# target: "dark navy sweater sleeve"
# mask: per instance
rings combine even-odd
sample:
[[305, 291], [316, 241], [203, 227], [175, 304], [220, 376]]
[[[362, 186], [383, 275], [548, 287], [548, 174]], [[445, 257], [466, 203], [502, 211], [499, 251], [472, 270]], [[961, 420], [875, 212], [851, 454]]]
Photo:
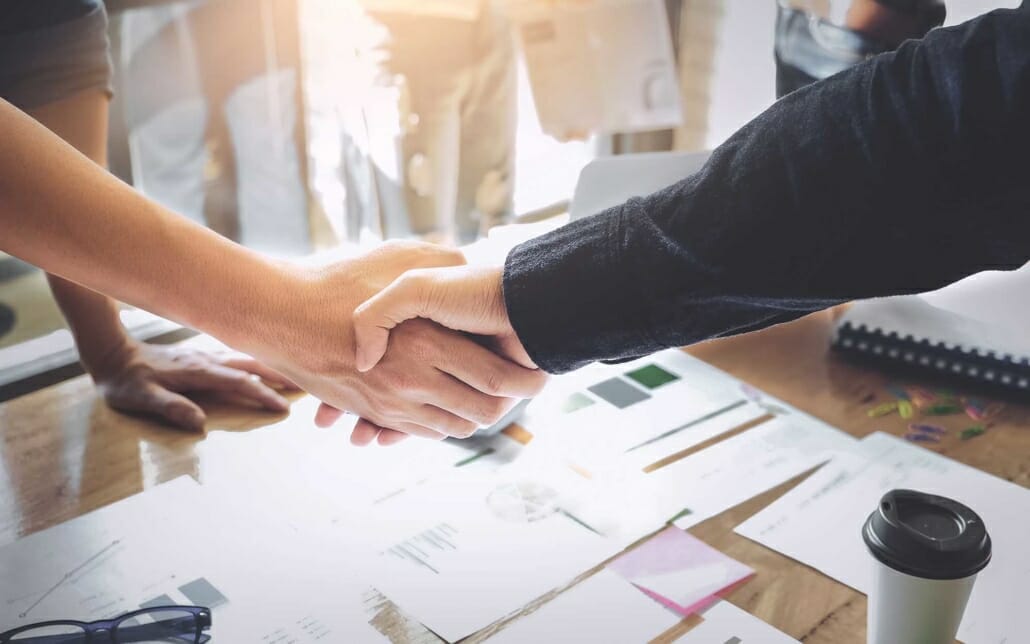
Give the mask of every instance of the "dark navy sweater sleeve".
[[631, 201], [517, 247], [508, 255], [504, 275], [504, 296], [513, 327], [532, 358], [545, 370], [558, 374], [597, 360], [619, 360], [776, 324], [847, 300], [931, 290], [983, 269], [1012, 269], [1030, 258], [1030, 0], [1019, 9], [996, 11], [956, 27], [935, 30], [925, 37], [783, 98], [716, 149], [702, 171], [653, 195]]

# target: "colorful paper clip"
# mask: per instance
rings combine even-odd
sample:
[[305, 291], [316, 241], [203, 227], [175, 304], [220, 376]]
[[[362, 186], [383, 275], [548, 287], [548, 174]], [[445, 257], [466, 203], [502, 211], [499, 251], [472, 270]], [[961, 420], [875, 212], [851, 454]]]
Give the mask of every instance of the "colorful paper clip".
[[898, 401], [898, 409], [900, 416], [904, 419], [911, 419], [914, 415], [914, 409], [912, 403], [908, 401]]
[[959, 413], [963, 411], [963, 408], [957, 404], [951, 403], [944, 403], [929, 406], [922, 410], [925, 414], [938, 416], [943, 415], [950, 415]]
[[986, 428], [982, 426], [974, 426], [966, 429], [962, 431], [960, 437], [963, 441], [971, 439], [986, 433]]
[[940, 436], [946, 433], [946, 429], [938, 426], [925, 424], [918, 424], [914, 423], [909, 425], [909, 430], [916, 432], [922, 432]]
[[912, 442], [916, 442], [939, 443], [940, 441], [939, 437], [933, 434], [917, 432], [911, 432], [904, 435], [905, 439]]
[[872, 418], [885, 416], [898, 410], [899, 406], [899, 401], [890, 401], [876, 406], [867, 411], [867, 415]]
[[980, 399], [970, 397], [964, 400], [964, 409], [966, 414], [972, 419], [978, 421], [984, 420], [987, 407], [987, 403]]

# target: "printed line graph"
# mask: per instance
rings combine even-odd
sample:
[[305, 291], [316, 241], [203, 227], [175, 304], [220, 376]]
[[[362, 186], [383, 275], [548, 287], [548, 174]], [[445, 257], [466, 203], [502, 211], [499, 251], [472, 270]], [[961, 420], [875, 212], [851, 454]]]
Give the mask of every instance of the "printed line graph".
[[19, 613], [19, 618], [24, 619], [51, 595], [67, 583], [79, 573], [100, 559], [119, 546], [121, 541], [116, 539], [102, 549], [74, 568], [63, 575], [60, 580], [47, 590], [30, 605], [23, 612]]

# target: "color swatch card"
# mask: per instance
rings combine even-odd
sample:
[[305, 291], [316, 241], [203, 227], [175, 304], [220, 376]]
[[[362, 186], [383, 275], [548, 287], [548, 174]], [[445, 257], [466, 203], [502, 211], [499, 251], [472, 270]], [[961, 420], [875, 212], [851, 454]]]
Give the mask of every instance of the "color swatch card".
[[691, 630], [684, 636], [676, 640], [677, 644], [798, 644], [798, 640], [792, 638], [727, 601], [721, 601], [702, 613], [703, 622]]
[[679, 616], [656, 603], [640, 592], [632, 585], [610, 571], [602, 570], [587, 579], [566, 590], [529, 615], [518, 617], [496, 635], [487, 640], [493, 644], [537, 644], [543, 642], [589, 642], [593, 644], [620, 644], [651, 641], [680, 622]]
[[578, 464], [592, 471], [619, 461], [625, 455], [667, 441], [677, 440], [681, 445], [685, 437], [692, 437], [701, 442], [733, 427], [730, 423], [718, 424], [718, 418], [750, 404], [737, 381], [726, 374], [678, 350], [669, 350], [644, 359], [620, 365], [594, 365], [578, 372], [555, 378], [542, 395], [531, 404], [521, 424], [535, 436], [534, 440], [551, 450], [571, 455]]
[[1030, 514], [1030, 491], [887, 434], [875, 433], [855, 445], [849, 453], [833, 461], [736, 529], [738, 533], [806, 564], [864, 593], [871, 587], [874, 564], [861, 538], [861, 527], [884, 493], [897, 488], [912, 489], [953, 498], [973, 509], [983, 519], [993, 543], [992, 562], [979, 574], [957, 636], [964, 641], [990, 644], [1017, 641], [1030, 631], [1030, 615], [1025, 609], [1025, 580], [1030, 577], [1030, 561], [1026, 556], [1027, 518]]
[[633, 584], [653, 599], [684, 616], [692, 614], [719, 600], [717, 594], [750, 578], [755, 573], [752, 569], [730, 558], [691, 535], [675, 527], [669, 527], [645, 543], [608, 564], [607, 568]]

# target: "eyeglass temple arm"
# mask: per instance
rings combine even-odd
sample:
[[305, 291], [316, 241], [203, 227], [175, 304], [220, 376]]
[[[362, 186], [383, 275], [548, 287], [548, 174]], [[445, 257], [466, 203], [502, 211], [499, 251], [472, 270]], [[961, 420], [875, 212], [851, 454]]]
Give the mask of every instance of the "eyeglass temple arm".
[[28, 638], [20, 638], [16, 640], [9, 640], [5, 639], [1, 642], [11, 642], [11, 644], [80, 644], [83, 640], [83, 632], [71, 634], [64, 634], [33, 636]]

